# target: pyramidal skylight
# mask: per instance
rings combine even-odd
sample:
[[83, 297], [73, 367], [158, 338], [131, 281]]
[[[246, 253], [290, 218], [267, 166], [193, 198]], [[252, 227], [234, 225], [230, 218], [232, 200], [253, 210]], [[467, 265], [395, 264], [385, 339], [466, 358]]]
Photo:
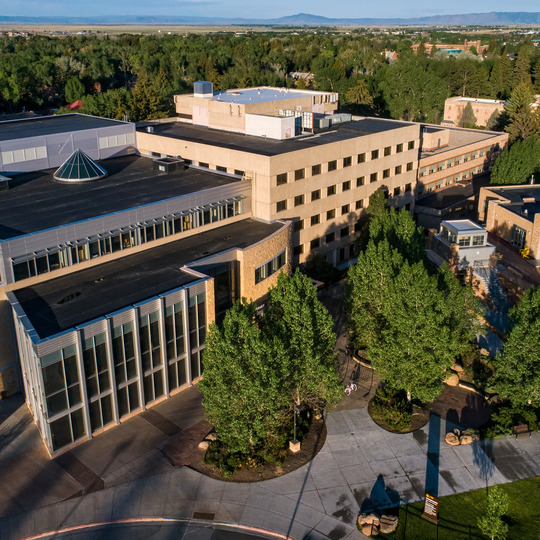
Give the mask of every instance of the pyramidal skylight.
[[107, 175], [107, 171], [93, 161], [88, 155], [78, 148], [58, 169], [52, 177], [57, 181], [70, 183], [87, 182], [100, 179]]

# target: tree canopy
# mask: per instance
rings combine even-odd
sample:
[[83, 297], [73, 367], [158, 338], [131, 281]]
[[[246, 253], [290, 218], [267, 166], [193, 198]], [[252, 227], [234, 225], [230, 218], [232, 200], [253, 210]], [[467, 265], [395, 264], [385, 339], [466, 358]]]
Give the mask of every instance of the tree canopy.
[[220, 440], [228, 446], [229, 451], [251, 456], [262, 449], [268, 455], [285, 440], [291, 427], [293, 405], [304, 405], [310, 408], [328, 408], [334, 405], [342, 395], [343, 388], [339, 379], [334, 349], [336, 338], [331, 317], [317, 298], [315, 288], [311, 280], [298, 271], [290, 277], [281, 272], [276, 287], [269, 291], [269, 304], [262, 315], [258, 315], [255, 304], [244, 301], [235, 303], [226, 314], [221, 328], [214, 324], [210, 327], [203, 356], [204, 366], [204, 377], [199, 386], [204, 396], [203, 403], [208, 421], [214, 424]]
[[431, 401], [440, 393], [445, 373], [459, 355], [467, 351], [479, 325], [477, 321], [478, 306], [470, 287], [462, 287], [444, 264], [434, 275], [430, 274], [423, 261], [423, 236], [408, 212], [391, 209], [374, 219], [370, 226], [370, 240], [365, 250], [358, 256], [358, 262], [349, 269], [346, 296], [346, 310], [356, 346], [364, 349], [380, 377], [389, 387], [407, 392], [408, 396], [423, 401]]
[[525, 140], [519, 140], [509, 147], [505, 148], [498, 157], [495, 162], [491, 174], [491, 184], [524, 184], [530, 179], [531, 175], [540, 169], [540, 141], [535, 137], [530, 137]]
[[494, 360], [495, 368], [495, 389], [502, 397], [507, 399], [515, 406], [531, 405], [538, 406], [540, 399], [540, 288], [530, 288], [525, 293], [520, 301], [510, 312], [510, 317], [512, 325], [508, 333], [502, 352], [498, 353]]

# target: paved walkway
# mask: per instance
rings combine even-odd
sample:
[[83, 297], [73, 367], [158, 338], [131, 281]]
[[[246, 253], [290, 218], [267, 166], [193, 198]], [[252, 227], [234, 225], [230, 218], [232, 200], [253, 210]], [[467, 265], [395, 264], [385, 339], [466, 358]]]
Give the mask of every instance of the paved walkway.
[[[47, 497], [40, 499], [46, 505], [21, 513], [9, 512], [9, 516], [0, 520], [0, 538], [5, 539], [19, 539], [80, 524], [144, 517], [192, 518], [262, 528], [296, 539], [311, 538], [352, 539], [364, 537], [355, 529], [355, 521], [359, 511], [375, 508], [380, 510], [397, 504], [420, 500], [426, 491], [441, 496], [533, 476], [540, 475], [540, 434], [522, 439], [504, 438], [461, 447], [449, 447], [444, 442], [444, 435], [455, 426], [435, 414], [424, 428], [412, 434], [397, 435], [386, 432], [373, 423], [365, 407], [332, 412], [327, 419], [327, 440], [322, 450], [309, 464], [285, 476], [260, 483], [244, 484], [223, 482], [205, 477], [187, 467], [171, 468], [133, 479], [114, 477], [110, 463], [115, 463], [115, 455], [104, 461], [102, 453], [94, 452], [96, 461], [101, 459], [103, 471], [109, 471], [105, 488], [54, 504], [47, 504]], [[36, 485], [37, 490], [47, 491], [46, 486]]]

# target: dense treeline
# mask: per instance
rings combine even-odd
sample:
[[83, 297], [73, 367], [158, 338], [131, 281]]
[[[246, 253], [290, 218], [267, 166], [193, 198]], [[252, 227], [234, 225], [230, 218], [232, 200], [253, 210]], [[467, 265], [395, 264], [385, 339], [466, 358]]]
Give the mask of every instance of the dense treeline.
[[[409, 120], [439, 122], [442, 118], [444, 100], [451, 95], [466, 95], [472, 97], [508, 98], [519, 83], [530, 85], [533, 92], [540, 93], [540, 49], [534, 46], [529, 36], [488, 37], [489, 47], [483, 57], [474, 52], [451, 56], [434, 50], [427, 56], [422, 45], [417, 56], [409, 48], [412, 42], [402, 36], [373, 36], [354, 32], [350, 34], [310, 33], [236, 35], [228, 33], [180, 36], [144, 36], [124, 34], [116, 37], [78, 36], [58, 38], [39, 36], [0, 39], [0, 111], [5, 112], [60, 106], [82, 98], [85, 113], [135, 120], [172, 114], [172, 94], [190, 91], [195, 80], [212, 80], [216, 89], [261, 85], [294, 86], [294, 81], [286, 75], [293, 71], [314, 73], [312, 84], [313, 88], [340, 92], [340, 104], [352, 111]], [[462, 43], [465, 35], [431, 32], [430, 41]], [[398, 51], [398, 60], [388, 64], [384, 49]]]

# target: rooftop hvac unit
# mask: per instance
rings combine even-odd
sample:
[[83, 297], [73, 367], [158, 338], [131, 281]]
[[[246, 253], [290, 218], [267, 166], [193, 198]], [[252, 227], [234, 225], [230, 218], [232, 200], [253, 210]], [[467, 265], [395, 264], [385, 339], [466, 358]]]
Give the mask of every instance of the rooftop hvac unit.
[[197, 97], [209, 98], [213, 97], [213, 83], [208, 81], [196, 81], [194, 84], [194, 95]]
[[177, 170], [183, 170], [185, 167], [185, 163], [183, 159], [177, 158], [162, 158], [153, 160], [153, 170], [155, 171], [169, 173], [173, 172]]

